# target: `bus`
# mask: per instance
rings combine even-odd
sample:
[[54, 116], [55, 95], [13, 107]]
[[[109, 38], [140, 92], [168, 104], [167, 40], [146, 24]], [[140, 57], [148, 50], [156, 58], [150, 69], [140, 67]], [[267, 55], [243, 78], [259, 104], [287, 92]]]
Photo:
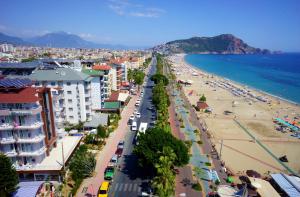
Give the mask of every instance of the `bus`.
[[148, 123], [144, 122], [141, 122], [140, 125], [139, 129], [139, 133], [145, 133], [147, 129]]

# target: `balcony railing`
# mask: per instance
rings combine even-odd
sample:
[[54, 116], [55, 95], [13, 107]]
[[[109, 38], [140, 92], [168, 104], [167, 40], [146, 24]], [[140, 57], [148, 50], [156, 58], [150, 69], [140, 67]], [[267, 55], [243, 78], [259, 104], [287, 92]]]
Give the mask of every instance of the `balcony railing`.
[[5, 138], [1, 138], [0, 140], [0, 144], [9, 144], [14, 143], [17, 141], [12, 137], [9, 137]]
[[46, 152], [46, 148], [44, 147], [40, 148], [39, 150], [27, 152], [25, 151], [21, 151], [19, 152], [19, 156], [38, 156], [44, 154]]
[[41, 112], [42, 111], [42, 107], [40, 106], [36, 106], [38, 107], [26, 108], [18, 108], [4, 109], [0, 109], [0, 115], [4, 116], [13, 115], [35, 115]]
[[39, 121], [34, 122], [30, 123], [29, 123], [25, 125], [17, 125], [13, 128], [16, 129], [36, 129], [41, 127], [42, 125], [43, 127], [43, 122]]
[[10, 130], [14, 128], [13, 124], [11, 123], [3, 123], [1, 124], [0, 125], [0, 130]]
[[39, 135], [37, 136], [36, 136], [32, 138], [19, 138], [17, 139], [17, 143], [38, 143], [45, 139], [45, 135]]
[[4, 153], [4, 154], [9, 157], [13, 157], [17, 156], [17, 152], [15, 150], [11, 150]]

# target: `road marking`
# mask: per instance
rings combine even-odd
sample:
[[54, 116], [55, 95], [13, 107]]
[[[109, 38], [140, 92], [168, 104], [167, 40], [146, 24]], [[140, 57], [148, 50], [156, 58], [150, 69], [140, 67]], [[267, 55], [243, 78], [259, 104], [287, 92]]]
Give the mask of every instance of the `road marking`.
[[132, 184], [129, 184], [128, 191], [130, 192], [132, 188]]
[[124, 187], [123, 191], [127, 191], [127, 187], [128, 185], [127, 182], [124, 186]]
[[135, 183], [133, 186], [132, 192], [133, 190], [135, 192], [137, 188], [138, 184]]
[[122, 191], [123, 183], [120, 183], [119, 191]]
[[120, 183], [116, 183], [114, 190], [115, 191], [117, 191], [119, 184]]

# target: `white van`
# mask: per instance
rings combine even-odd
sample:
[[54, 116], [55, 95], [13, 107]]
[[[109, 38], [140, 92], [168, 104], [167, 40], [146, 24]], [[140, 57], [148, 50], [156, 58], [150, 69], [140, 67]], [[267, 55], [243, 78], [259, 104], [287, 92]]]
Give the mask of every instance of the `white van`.
[[132, 132], [133, 131], [137, 131], [137, 122], [135, 121], [133, 121], [131, 127]]

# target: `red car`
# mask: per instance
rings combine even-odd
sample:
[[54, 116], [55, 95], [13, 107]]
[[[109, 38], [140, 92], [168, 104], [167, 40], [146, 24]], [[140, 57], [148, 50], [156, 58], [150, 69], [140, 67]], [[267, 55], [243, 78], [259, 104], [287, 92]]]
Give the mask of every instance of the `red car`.
[[122, 157], [121, 156], [123, 152], [123, 148], [118, 148], [115, 153], [118, 157]]

